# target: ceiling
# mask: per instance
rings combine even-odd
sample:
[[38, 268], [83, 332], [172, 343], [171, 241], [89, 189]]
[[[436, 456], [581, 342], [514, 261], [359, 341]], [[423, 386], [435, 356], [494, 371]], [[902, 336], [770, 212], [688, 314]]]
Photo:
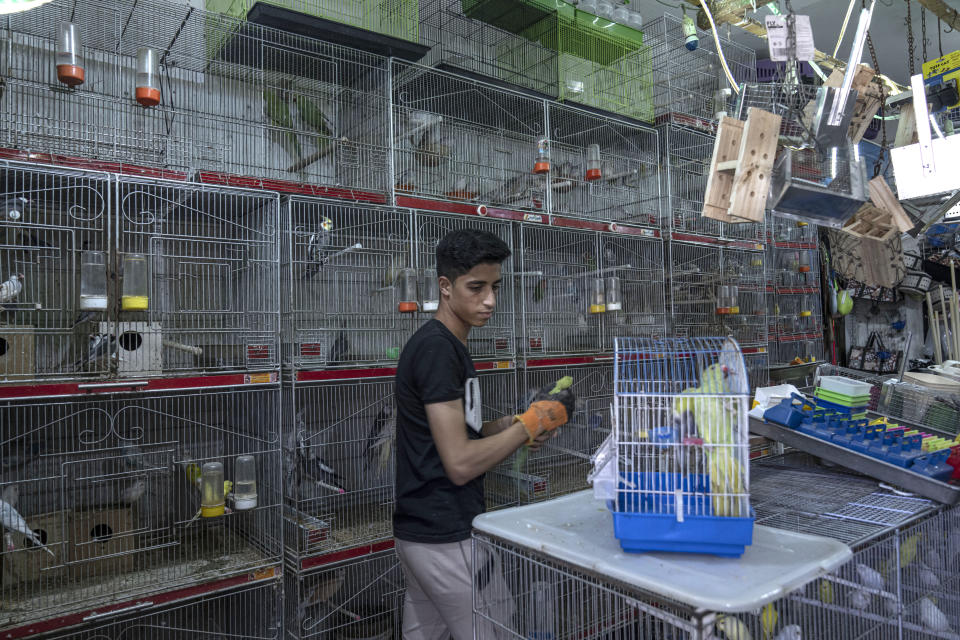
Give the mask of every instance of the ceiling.
[[[907, 0], [877, 0], [870, 30], [877, 54], [880, 71], [892, 79], [904, 85], [908, 85], [910, 76], [906, 26]], [[791, 4], [796, 13], [810, 15], [817, 50], [832, 54], [848, 5], [848, 0], [792, 0]], [[680, 14], [680, 0], [630, 0], [630, 7], [644, 15], [645, 22], [665, 13]], [[921, 5], [915, 0], [910, 0], [915, 44], [915, 73], [920, 73], [923, 54], [921, 35]], [[734, 27], [729, 26], [731, 39], [756, 50], [758, 59], [768, 58], [768, 53], [765, 41]], [[927, 60], [940, 57], [936, 15], [926, 11]], [[848, 57], [859, 14], [860, 2], [857, 2], [837, 57], [844, 60]], [[944, 54], [960, 49], [960, 30], [940, 34]], [[762, 22], [767, 9], [747, 13]], [[946, 0], [951, 8], [960, 10], [960, 0]], [[865, 46], [862, 61], [869, 64], [871, 60], [869, 51]], [[729, 27], [721, 26], [721, 32], [725, 33]], [[782, 10], [785, 0], [780, 0]], [[693, 16], [694, 10], [687, 10]]]

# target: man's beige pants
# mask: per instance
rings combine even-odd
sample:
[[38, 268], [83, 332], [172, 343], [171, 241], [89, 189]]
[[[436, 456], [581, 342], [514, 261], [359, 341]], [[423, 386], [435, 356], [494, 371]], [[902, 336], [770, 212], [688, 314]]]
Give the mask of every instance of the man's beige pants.
[[410, 542], [396, 539], [396, 550], [404, 570], [406, 590], [403, 614], [403, 640], [470, 640], [474, 638], [489, 640], [513, 637], [508, 632], [485, 619], [479, 620], [476, 636], [474, 632], [473, 603], [473, 589], [475, 577], [479, 583], [478, 596], [480, 610], [498, 622], [511, 627], [515, 609], [513, 598], [504, 579], [499, 559], [495, 557], [481, 558], [479, 572], [473, 570], [471, 540], [452, 543], [435, 544]]

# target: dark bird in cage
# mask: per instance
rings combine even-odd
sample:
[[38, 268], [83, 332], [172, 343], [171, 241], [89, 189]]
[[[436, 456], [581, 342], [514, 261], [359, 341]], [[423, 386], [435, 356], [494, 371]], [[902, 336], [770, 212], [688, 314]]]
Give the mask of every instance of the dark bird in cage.
[[347, 361], [350, 348], [350, 344], [345, 331], [340, 330], [331, 346], [328, 358], [328, 365], [336, 365]]
[[43, 449], [39, 441], [31, 441], [28, 446], [27, 443], [21, 443], [21, 446], [5, 451], [0, 459], [0, 470], [6, 471], [19, 469], [28, 465], [39, 457]]
[[95, 334], [90, 337], [88, 352], [87, 356], [74, 364], [74, 371], [79, 371], [87, 365], [97, 362], [103, 358], [112, 356], [116, 352], [117, 346], [116, 336], [112, 334]]
[[307, 265], [300, 279], [306, 279], [311, 277], [320, 271], [329, 259], [329, 250], [332, 243], [332, 239], [333, 223], [331, 219], [324, 217], [321, 222], [319, 231], [311, 233], [308, 240], [306, 253]]
[[35, 231], [28, 231], [20, 230], [20, 243], [24, 246], [43, 248], [54, 249], [55, 247], [41, 238]]
[[4, 197], [3, 203], [0, 207], [0, 220], [16, 222], [22, 221], [26, 210], [26, 207], [29, 203], [29, 199], [21, 196], [11, 197]]
[[96, 320], [102, 316], [103, 312], [102, 310], [88, 310], [80, 313], [73, 324], [72, 329], [84, 323]]
[[298, 441], [298, 448], [297, 463], [301, 473], [314, 482], [327, 489], [341, 494], [346, 493], [341, 476], [329, 465], [324, 462], [319, 453], [312, 450], [302, 436]]
[[383, 403], [380, 410], [375, 417], [367, 435], [363, 454], [368, 455], [377, 445], [383, 441], [384, 437], [389, 437], [388, 428], [395, 415], [395, 409], [392, 400]]

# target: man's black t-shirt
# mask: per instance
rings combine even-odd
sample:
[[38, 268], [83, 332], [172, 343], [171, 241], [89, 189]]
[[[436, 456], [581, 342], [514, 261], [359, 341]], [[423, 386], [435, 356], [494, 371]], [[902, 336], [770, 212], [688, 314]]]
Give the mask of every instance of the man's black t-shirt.
[[425, 408], [427, 404], [463, 399], [467, 434], [470, 439], [480, 438], [481, 418], [480, 394], [474, 367], [467, 348], [440, 322], [434, 319], [423, 325], [405, 345], [399, 361], [395, 383], [395, 395], [397, 408], [396, 431], [396, 504], [393, 520], [394, 536], [399, 539], [412, 542], [431, 543], [458, 542], [470, 538], [472, 520], [485, 510], [482, 475], [461, 486], [453, 484], [447, 476], [429, 428]]

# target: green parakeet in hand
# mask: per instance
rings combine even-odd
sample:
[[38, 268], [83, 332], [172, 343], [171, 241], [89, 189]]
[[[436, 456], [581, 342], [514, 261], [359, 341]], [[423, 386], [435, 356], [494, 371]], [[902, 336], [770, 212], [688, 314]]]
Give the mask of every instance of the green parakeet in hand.
[[262, 93], [264, 101], [265, 114], [273, 125], [283, 130], [283, 143], [285, 150], [291, 158], [299, 160], [302, 154], [299, 141], [293, 129], [293, 124], [288, 105], [277, 92], [271, 89], [264, 89]]

